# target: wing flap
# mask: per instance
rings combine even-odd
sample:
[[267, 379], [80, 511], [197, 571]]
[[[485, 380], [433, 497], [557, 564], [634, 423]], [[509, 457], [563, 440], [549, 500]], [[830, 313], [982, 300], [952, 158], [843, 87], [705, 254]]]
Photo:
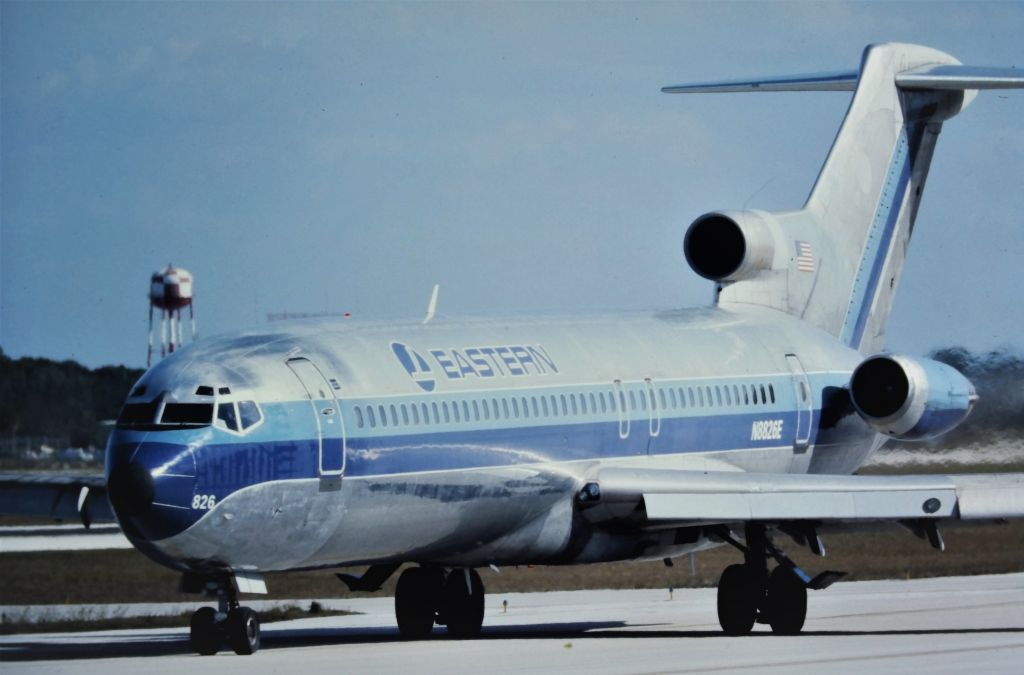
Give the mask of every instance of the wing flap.
[[956, 481], [957, 487], [960, 518], [969, 520], [978, 519], [999, 519], [1020, 517], [1024, 516], [1024, 474], [986, 474], [951, 476]]
[[[725, 495], [643, 493], [643, 497], [649, 520], [765, 521], [813, 519], [823, 521], [879, 520], [895, 520], [928, 517], [952, 517], [957, 502], [955, 489], [948, 489], [923, 491], [911, 489], [878, 491], [816, 491], [781, 493], [737, 493]], [[935, 504], [938, 499], [938, 508], [929, 513], [924, 504]]]
[[838, 522], [893, 521], [952, 518], [967, 520], [1024, 517], [1024, 474], [860, 476], [805, 475], [663, 470], [604, 469], [596, 476], [602, 502], [617, 504], [643, 503], [648, 521], [727, 522], [759, 520], [768, 521], [808, 520]]

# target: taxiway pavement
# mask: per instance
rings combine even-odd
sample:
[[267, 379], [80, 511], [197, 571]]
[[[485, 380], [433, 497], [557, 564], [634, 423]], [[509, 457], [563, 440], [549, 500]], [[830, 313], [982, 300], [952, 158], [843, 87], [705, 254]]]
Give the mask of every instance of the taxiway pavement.
[[776, 637], [764, 626], [748, 637], [732, 638], [721, 635], [715, 617], [715, 590], [677, 590], [670, 601], [668, 590], [592, 591], [489, 595], [483, 637], [468, 641], [448, 640], [438, 628], [432, 641], [403, 642], [398, 639], [391, 598], [351, 599], [342, 604], [360, 615], [304, 619], [264, 625], [262, 651], [244, 658], [225, 650], [211, 658], [190, 654], [186, 628], [75, 633], [0, 636], [0, 659], [4, 673], [62, 672], [115, 674], [147, 671], [203, 673], [403, 673], [599, 673], [816, 672], [840, 673], [951, 672], [1021, 673], [1024, 662], [1024, 574], [990, 576], [840, 583], [827, 590], [811, 594], [804, 635]]
[[0, 553], [77, 550], [122, 549], [132, 548], [131, 544], [121, 531], [118, 525], [105, 523], [95, 525], [90, 529], [83, 528], [81, 524], [33, 526], [8, 526], [0, 527]]

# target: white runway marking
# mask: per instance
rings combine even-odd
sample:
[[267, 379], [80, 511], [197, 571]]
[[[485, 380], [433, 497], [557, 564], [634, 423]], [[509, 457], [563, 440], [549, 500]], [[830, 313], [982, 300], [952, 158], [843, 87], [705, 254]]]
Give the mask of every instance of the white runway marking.
[[[1024, 659], [1024, 574], [919, 580], [840, 583], [811, 597], [805, 635], [778, 638], [761, 626], [749, 637], [729, 638], [720, 634], [715, 617], [714, 589], [678, 590], [671, 602], [665, 590], [598, 591], [489, 595], [483, 638], [470, 641], [446, 640], [440, 628], [432, 641], [402, 642], [397, 638], [391, 597], [324, 602], [359, 612], [363, 615], [306, 619], [264, 626], [264, 648], [253, 657], [239, 657], [226, 650], [211, 658], [190, 654], [186, 628], [0, 637], [0, 656], [6, 673], [67, 671], [110, 674], [147, 671], [236, 673], [269, 672], [334, 673], [537, 672], [581, 673], [816, 672], [840, 673], [945, 672], [1019, 673]], [[509, 600], [508, 613], [502, 611], [502, 600]]]

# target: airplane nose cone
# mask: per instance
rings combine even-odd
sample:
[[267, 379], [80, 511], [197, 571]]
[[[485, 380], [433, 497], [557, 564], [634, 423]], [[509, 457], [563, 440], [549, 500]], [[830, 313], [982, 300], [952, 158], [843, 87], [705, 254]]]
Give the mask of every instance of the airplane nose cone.
[[154, 482], [150, 471], [143, 465], [136, 462], [131, 462], [114, 467], [110, 474], [108, 482], [108, 493], [111, 502], [116, 511], [125, 516], [138, 516], [144, 514], [152, 505], [154, 498]]
[[123, 531], [133, 543], [158, 541], [180, 533], [206, 512], [192, 508], [195, 490], [196, 472], [192, 446], [181, 442], [157, 442], [131, 431], [115, 430], [108, 445], [107, 454], [107, 481], [108, 497]]

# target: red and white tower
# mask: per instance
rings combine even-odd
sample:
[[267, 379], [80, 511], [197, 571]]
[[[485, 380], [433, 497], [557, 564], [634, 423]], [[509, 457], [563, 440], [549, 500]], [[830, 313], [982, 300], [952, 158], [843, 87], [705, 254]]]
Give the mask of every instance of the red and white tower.
[[160, 331], [161, 357], [174, 352], [184, 341], [181, 316], [182, 310], [188, 306], [191, 325], [191, 340], [195, 340], [196, 328], [193, 304], [193, 287], [192, 276], [187, 270], [169, 265], [164, 270], [156, 272], [152, 275], [149, 297], [150, 304], [149, 319], [149, 346], [146, 365], [150, 366], [153, 350], [153, 320], [154, 308], [159, 309], [161, 313]]

